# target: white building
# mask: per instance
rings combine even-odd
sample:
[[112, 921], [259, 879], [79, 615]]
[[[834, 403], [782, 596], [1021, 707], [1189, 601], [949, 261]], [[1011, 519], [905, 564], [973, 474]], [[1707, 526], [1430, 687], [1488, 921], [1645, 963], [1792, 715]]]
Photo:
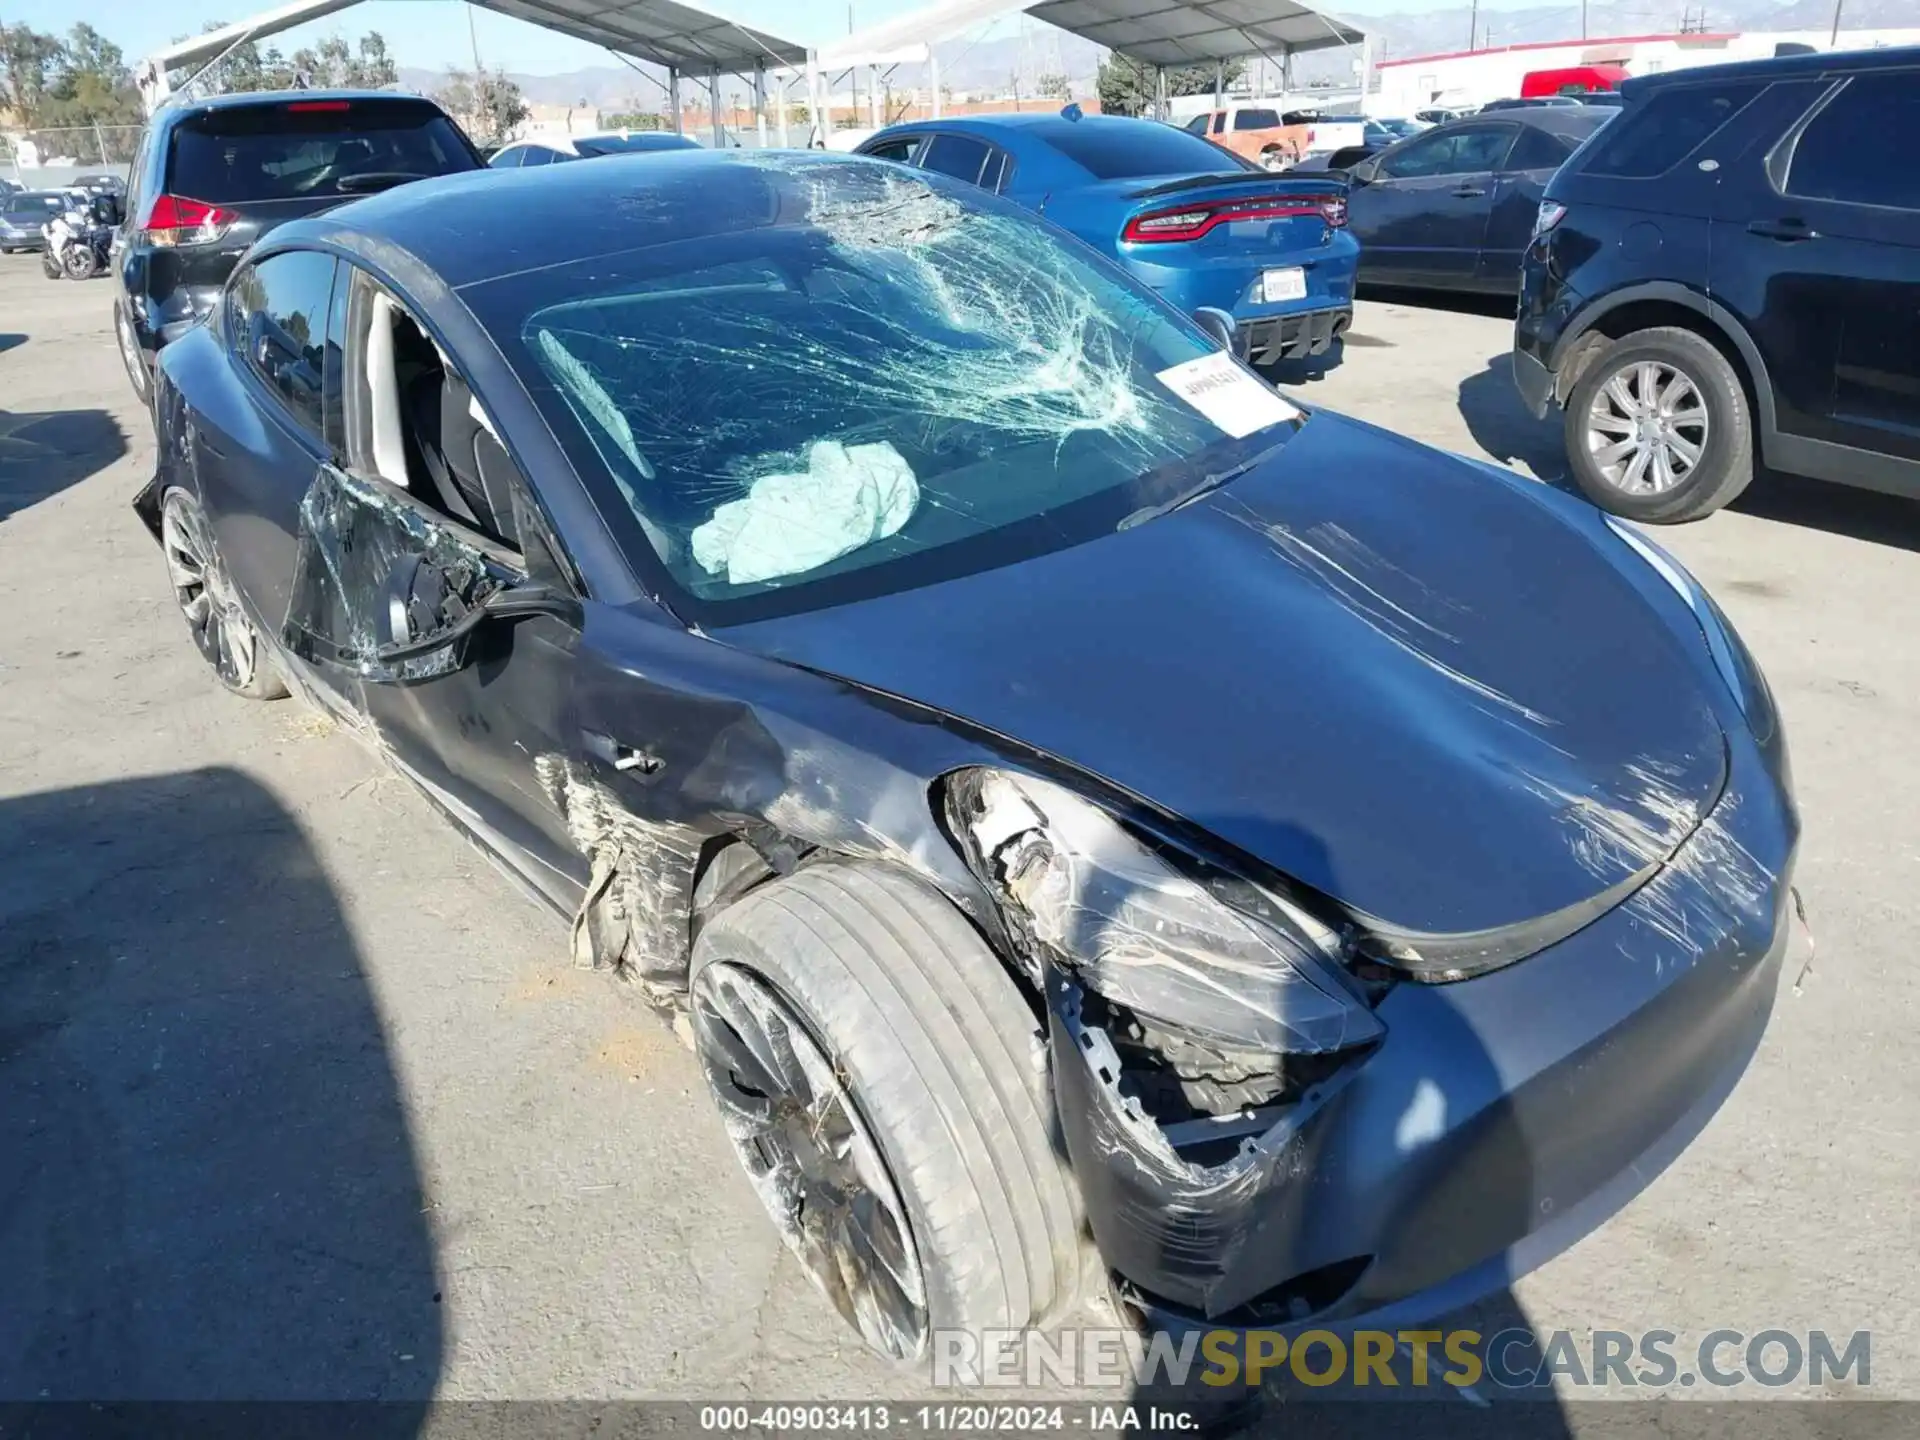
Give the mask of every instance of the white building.
[[1840, 31], [1838, 46], [1830, 44], [1830, 31], [1736, 32], [1651, 35], [1524, 44], [1383, 61], [1376, 68], [1379, 84], [1368, 113], [1396, 117], [1434, 106], [1470, 108], [1494, 99], [1519, 96], [1523, 78], [1530, 72], [1605, 64], [1623, 65], [1632, 76], [1774, 55], [1778, 44], [1795, 43], [1844, 50], [1920, 44], [1920, 28]]

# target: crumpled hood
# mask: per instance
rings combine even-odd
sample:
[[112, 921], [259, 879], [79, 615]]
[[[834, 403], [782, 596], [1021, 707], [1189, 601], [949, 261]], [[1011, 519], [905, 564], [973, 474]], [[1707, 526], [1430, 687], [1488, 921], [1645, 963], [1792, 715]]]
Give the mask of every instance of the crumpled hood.
[[1669, 855], [1717, 798], [1725, 777], [1725, 737], [1702, 689], [1713, 673], [1604, 554], [1601, 539], [1470, 464], [1323, 411], [1263, 465], [1205, 498], [1149, 524], [1033, 560], [887, 597], [725, 630], [727, 642], [894, 693], [987, 726], [1122, 787], [1355, 909], [1410, 931], [1453, 933], [1496, 928], [1583, 902]]

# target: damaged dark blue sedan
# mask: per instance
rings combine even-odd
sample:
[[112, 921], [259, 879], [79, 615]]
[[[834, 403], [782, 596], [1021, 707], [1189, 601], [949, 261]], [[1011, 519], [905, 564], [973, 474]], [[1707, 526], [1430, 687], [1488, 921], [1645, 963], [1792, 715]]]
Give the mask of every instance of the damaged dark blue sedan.
[[208, 322], [164, 351], [156, 387], [159, 471], [140, 499], [193, 637], [226, 686], [262, 699], [294, 690], [360, 725], [439, 806], [572, 922], [573, 959], [633, 984], [689, 1035], [742, 1164], [786, 1240], [842, 1315], [889, 1356], [924, 1356], [933, 1330], [1044, 1324], [1101, 1283], [1152, 1324], [1259, 1325], [1429, 1316], [1502, 1284], [1597, 1226], [1698, 1132], [1747, 1064], [1773, 1004], [1798, 823], [1768, 687], [1712, 600], [1651, 542], [1571, 497], [1324, 411], [1301, 412], [1112, 264], [1023, 211], [975, 189], [853, 157], [703, 152], [425, 181], [282, 227], [247, 256]]

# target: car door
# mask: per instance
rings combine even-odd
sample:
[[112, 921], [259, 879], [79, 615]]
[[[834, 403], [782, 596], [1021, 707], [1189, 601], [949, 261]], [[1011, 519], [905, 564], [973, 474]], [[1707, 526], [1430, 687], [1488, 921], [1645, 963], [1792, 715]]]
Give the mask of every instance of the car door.
[[[392, 757], [450, 815], [512, 863], [533, 886], [562, 907], [572, 907], [586, 878], [586, 862], [569, 838], [551, 770], [579, 746], [568, 728], [581, 610], [568, 563], [526, 478], [423, 309], [343, 260], [339, 284], [345, 289], [342, 446], [308, 474], [282, 645], [311, 668], [358, 682], [365, 716]], [[384, 422], [375, 327], [396, 308], [420, 326], [447, 361], [445, 380], [463, 402], [439, 413], [474, 417], [467, 436], [491, 502], [484, 529], [451, 513], [415, 462], [422, 436], [407, 447], [403, 485], [388, 477], [374, 431]], [[518, 383], [495, 363], [488, 373], [495, 385]], [[434, 444], [452, 446], [444, 428]]]
[[1531, 239], [1544, 189], [1563, 162], [1572, 155], [1576, 141], [1536, 127], [1522, 126], [1501, 168], [1493, 176], [1489, 218], [1476, 269], [1476, 279], [1486, 289], [1501, 293], [1517, 291], [1521, 258]]
[[1473, 121], [1437, 130], [1383, 153], [1362, 172], [1368, 178], [1350, 195], [1349, 224], [1360, 240], [1362, 273], [1375, 282], [1470, 288], [1474, 285], [1493, 202], [1494, 178], [1512, 145], [1518, 127], [1507, 121]]
[[337, 265], [333, 255], [313, 250], [285, 250], [236, 269], [222, 299], [218, 321], [226, 371], [219, 384], [200, 386], [186, 435], [206, 512], [229, 575], [268, 634], [277, 629], [287, 610], [301, 503], [314, 470], [330, 456], [325, 421], [329, 366], [326, 345]]
[[[1837, 444], [1877, 451], [1920, 467], [1920, 171], [1888, 149], [1885, 137], [1914, 134], [1920, 123], [1919, 69], [1857, 73], [1823, 99], [1780, 143], [1767, 166], [1771, 192], [1748, 224], [1757, 244], [1801, 271], [1822, 324], [1833, 329], [1833, 366], [1821, 408], [1823, 438]], [[1920, 469], [1902, 478], [1898, 488], [1920, 490]]]

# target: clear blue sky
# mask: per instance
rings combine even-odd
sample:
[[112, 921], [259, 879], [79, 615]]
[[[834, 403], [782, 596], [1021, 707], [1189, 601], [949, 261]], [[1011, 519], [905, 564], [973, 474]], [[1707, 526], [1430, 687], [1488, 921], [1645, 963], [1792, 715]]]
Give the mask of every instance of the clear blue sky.
[[[356, 7], [286, 33], [273, 42], [288, 51], [333, 33], [355, 36], [367, 30], [380, 30], [399, 64], [435, 69], [472, 63], [464, 0], [368, 0]], [[182, 34], [199, 31], [207, 20], [233, 21], [278, 6], [276, 0], [89, 0], [83, 17], [121, 47], [131, 61]], [[611, 63], [604, 50], [495, 13], [480, 11], [475, 19], [482, 62], [522, 73], [551, 74]], [[848, 31], [847, 0], [713, 0], [712, 9], [801, 43], [814, 43]], [[0, 0], [0, 20], [63, 33], [82, 15], [74, 0]], [[863, 27], [920, 7], [927, 0], [854, 0], [854, 24]], [[1368, 0], [1350, 7], [1360, 13], [1409, 13], [1454, 7], [1463, 0]], [[1536, 3], [1540, 0], [1482, 0], [1483, 10]], [[1343, 7], [1336, 0], [1327, 7], [1337, 13]]]

